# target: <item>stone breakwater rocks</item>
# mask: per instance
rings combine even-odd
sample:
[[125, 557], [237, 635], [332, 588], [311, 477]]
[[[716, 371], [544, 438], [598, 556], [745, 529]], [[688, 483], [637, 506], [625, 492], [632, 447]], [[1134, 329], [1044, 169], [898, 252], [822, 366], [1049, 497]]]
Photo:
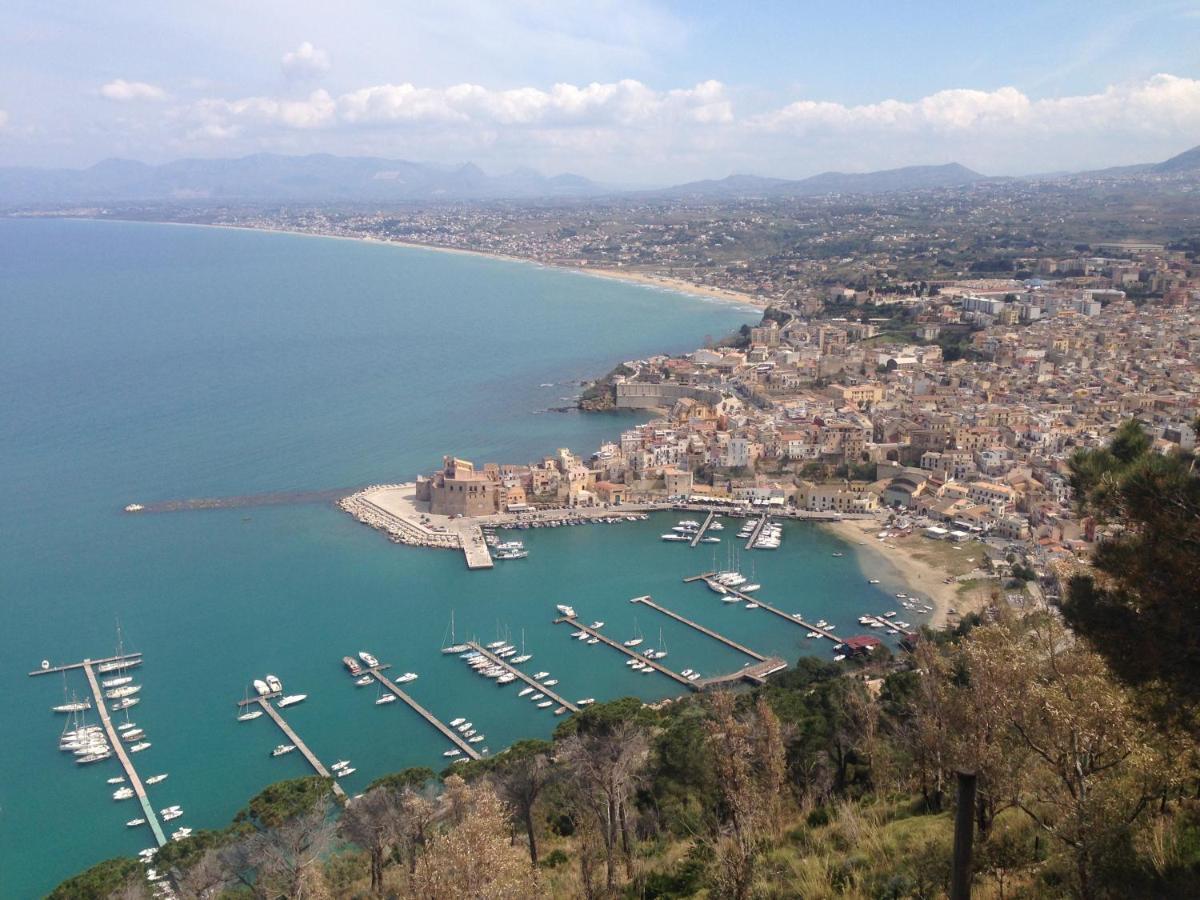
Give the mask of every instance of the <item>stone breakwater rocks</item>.
[[408, 520], [380, 507], [368, 498], [377, 491], [401, 487], [397, 485], [374, 485], [340, 500], [339, 507], [361, 522], [385, 533], [395, 542], [416, 546], [446, 549], [462, 549], [462, 542], [459, 533], [445, 531], [434, 531], [415, 521]]

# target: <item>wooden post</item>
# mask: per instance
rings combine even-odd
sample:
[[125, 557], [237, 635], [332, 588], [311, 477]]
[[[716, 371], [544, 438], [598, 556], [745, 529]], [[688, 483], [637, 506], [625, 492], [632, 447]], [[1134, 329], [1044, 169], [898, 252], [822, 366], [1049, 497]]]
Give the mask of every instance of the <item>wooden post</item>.
[[974, 835], [974, 816], [976, 801], [976, 775], [972, 773], [957, 772], [957, 806], [955, 819], [954, 842], [950, 900], [969, 900], [971, 892], [973, 839]]

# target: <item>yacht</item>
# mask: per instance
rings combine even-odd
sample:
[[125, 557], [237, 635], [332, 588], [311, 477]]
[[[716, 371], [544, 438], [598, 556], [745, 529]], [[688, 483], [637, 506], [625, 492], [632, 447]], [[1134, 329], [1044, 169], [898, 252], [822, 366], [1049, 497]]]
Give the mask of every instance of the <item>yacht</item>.
[[184, 827], [173, 832], [171, 836], [173, 840], [178, 841], [188, 837], [192, 834], [192, 829], [189, 827]]
[[449, 724], [453, 727], [456, 727], [466, 721], [464, 718], [459, 717], [451, 720]]
[[129, 683], [133, 680], [131, 676], [122, 676], [120, 677], [103, 680], [101, 683], [102, 687], [107, 688], [115, 688]]
[[145, 734], [144, 729], [136, 728], [126, 732], [122, 735], [122, 739], [128, 742], [135, 742], [144, 737]]
[[394, 702], [397, 699], [395, 695], [390, 693], [380, 695], [375, 702], [375, 705], [383, 705]]
[[378, 667], [379, 663], [378, 659], [370, 653], [366, 651], [360, 651], [358, 655], [361, 660], [369, 667], [373, 668]]
[[661, 535], [661, 540], [675, 542], [686, 542], [690, 541], [690, 538], [684, 535], [670, 533]]
[[539, 692], [532, 695], [530, 699], [533, 703], [544, 699], [545, 695]]
[[151, 785], [160, 783], [168, 778], [167, 772], [162, 774], [155, 775], [146, 779], [146, 784]]
[[117, 731], [125, 731], [136, 727], [134, 722], [126, 722], [117, 726]]
[[344, 656], [342, 659], [343, 664], [352, 676], [358, 676], [362, 670], [358, 661], [352, 657], [348, 656]]
[[519, 697], [523, 697], [527, 696], [535, 690], [531, 687], [527, 686], [521, 690], [518, 694]]
[[101, 674], [117, 671], [138, 666], [143, 662], [139, 655], [134, 657], [117, 660], [100, 664], [96, 666], [96, 671]]
[[739, 588], [740, 592], [744, 593], [748, 593], [759, 590], [762, 586], [760, 584], [754, 583]]
[[595, 645], [601, 642], [598, 637], [591, 637], [585, 642], [590, 645]]
[[306, 694], [297, 694], [293, 695], [289, 695], [282, 698], [277, 702], [277, 708], [283, 708], [297, 704], [305, 700], [307, 696]]
[[125, 823], [127, 827], [137, 827], [145, 824], [146, 820], [143, 818], [135, 818]]
[[601, 620], [598, 620], [591, 623], [590, 628], [596, 630], [603, 628], [605, 624], [605, 622]]
[[252, 683], [253, 687], [260, 696], [266, 696], [272, 692], [265, 682], [259, 679], [254, 679]]
[[295, 745], [285, 744], [280, 744], [273, 749], [270, 754], [273, 757], [278, 757], [294, 751], [296, 749]]
[[478, 743], [484, 741], [486, 736], [477, 734], [467, 739], [469, 743]]
[[712, 536], [706, 536], [701, 539], [701, 542], [706, 543], [720, 543], [721, 541], [720, 537]]
[[123, 800], [128, 799], [134, 796], [134, 792], [132, 788], [128, 787], [121, 787], [112, 794], [114, 800]]
[[548, 679], [543, 682], [546, 686], [553, 686], [559, 684], [558, 679]]
[[353, 767], [346, 767], [336, 772], [335, 775], [340, 778], [344, 778], [350, 775], [355, 773], [357, 769]]
[[118, 785], [124, 783], [125, 779], [125, 776], [118, 776], [111, 778], [107, 779], [107, 783], [113, 785]]
[[340, 769], [349, 766], [350, 762], [349, 760], [340, 760], [333, 763], [330, 767], [332, 769]]
[[684, 677], [688, 677], [695, 672], [690, 668], [682, 670], [680, 674], [684, 676]]
[[545, 700], [536, 704], [538, 708], [545, 708], [549, 707], [553, 705], [553, 701], [549, 700]]
[[522, 654], [511, 659], [510, 662], [513, 664], [520, 664], [528, 661], [533, 658], [532, 654]]
[[458, 726], [456, 726], [459, 733], [469, 730], [472, 726], [473, 723], [469, 722], [464, 722]]
[[365, 675], [355, 680], [354, 684], [357, 686], [367, 686], [372, 683], [373, 679], [370, 675]]
[[240, 714], [235, 718], [240, 722], [251, 721], [263, 715], [263, 711], [260, 709], [251, 709]]
[[576, 706], [583, 706], [590, 705], [595, 703], [595, 698], [586, 698], [577, 701]]
[[686, 676], [689, 681], [697, 681], [700, 677], [700, 673], [696, 672], [692, 672], [690, 675]]
[[574, 608], [568, 605], [560, 604], [555, 607], [562, 615], [571, 618], [575, 618], [576, 614]]
[[497, 678], [497, 684], [502, 685], [510, 683], [516, 680], [516, 676], [511, 673], [506, 673]]
[[554, 711], [554, 715], [559, 716], [563, 715], [567, 712], [567, 708], [564, 706], [558, 706]]
[[162, 817], [164, 821], [170, 821], [180, 817], [184, 814], [180, 808], [162, 813]]
[[811, 639], [817, 639], [821, 637], [820, 633], [816, 631], [810, 631], [806, 634], [806, 638]]
[[150, 748], [152, 746], [150, 742], [146, 741], [142, 741], [131, 746], [128, 750], [132, 753], [138, 753]]
[[542, 671], [537, 673], [533, 676], [536, 680], [540, 680], [550, 675], [549, 671]]
[[265, 679], [266, 683], [273, 693], [278, 693], [282, 691], [282, 684], [279, 678], [271, 674], [266, 674]]
[[638, 637], [623, 642], [623, 646], [630, 648], [638, 646], [644, 642], [644, 638]]
[[72, 701], [52, 707], [52, 711], [57, 712], [66, 713], [81, 712], [91, 709], [91, 700], [84, 699], [80, 701]]
[[76, 764], [88, 764], [104, 760], [110, 758], [112, 754], [107, 749], [102, 752], [97, 752], [82, 756], [76, 759]]
[[411, 682], [417, 680], [418, 676], [417, 673], [407, 672], [395, 679], [396, 683], [402, 684]]
[[[502, 640], [498, 640], [490, 643], [486, 645], [487, 649], [491, 650], [495, 650], [506, 645], [506, 641]], [[563, 607], [559, 607], [560, 611]]]
[[121, 699], [110, 705], [110, 709], [114, 711], [118, 711], [130, 708], [140, 702], [140, 698], [134, 697], [126, 697], [128, 698]]
[[453, 749], [442, 752], [444, 757], [455, 757], [461, 755], [461, 750], [457, 749]]
[[456, 644], [442, 648], [442, 653], [451, 654], [464, 652], [470, 649], [468, 645], [464, 644]]

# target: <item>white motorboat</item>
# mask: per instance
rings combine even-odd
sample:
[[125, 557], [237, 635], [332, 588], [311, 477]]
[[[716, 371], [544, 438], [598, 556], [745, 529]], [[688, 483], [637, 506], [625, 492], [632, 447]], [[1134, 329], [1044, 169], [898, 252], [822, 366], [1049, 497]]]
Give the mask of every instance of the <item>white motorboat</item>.
[[575, 610], [569, 605], [560, 604], [555, 607], [563, 616], [570, 618], [574, 618], [576, 614]]
[[357, 686], [367, 686], [371, 684], [374, 679], [369, 675], [365, 675], [355, 680], [354, 684]]
[[545, 708], [549, 707], [553, 705], [553, 701], [549, 700], [545, 700], [536, 704], [538, 708]]
[[511, 673], [506, 673], [497, 678], [497, 684], [502, 685], [510, 683], [516, 680], [516, 676]]
[[515, 657], [510, 660], [510, 663], [515, 664], [521, 664], [528, 661], [533, 658], [532, 654], [522, 654]]
[[260, 696], [266, 696], [272, 692], [265, 682], [259, 679], [254, 679], [252, 683], [253, 687]]
[[640, 671], [646, 667], [645, 663], [638, 661], [634, 661], [632, 665], [632, 669], [636, 671]]
[[593, 630], [597, 630], [603, 628], [605, 624], [605, 622], [601, 620], [593, 621], [590, 626]]
[[586, 698], [577, 701], [576, 706], [583, 706], [590, 705], [596, 703], [595, 698]]
[[700, 677], [700, 673], [696, 672], [692, 672], [690, 675], [686, 676], [689, 681], [697, 681]]
[[478, 743], [484, 741], [486, 736], [477, 734], [467, 739], [469, 743]]
[[461, 755], [461, 750], [457, 749], [452, 749], [443, 752], [443, 756], [448, 758], [455, 757]]
[[465, 718], [459, 717], [451, 720], [449, 724], [453, 727], [456, 727], [466, 721]]
[[585, 642], [590, 645], [595, 645], [600, 643], [600, 639], [596, 637], [591, 637]]
[[150, 742], [146, 741], [141, 742], [133, 745], [128, 749], [132, 753], [138, 753], [150, 748], [152, 746]]
[[131, 676], [122, 676], [115, 678], [102, 680], [101, 683], [102, 687], [107, 688], [115, 688], [129, 683], [133, 680]]
[[132, 707], [140, 702], [140, 698], [134, 697], [126, 697], [111, 704], [110, 709], [114, 711], [121, 711]]
[[188, 837], [192, 834], [192, 829], [189, 827], [185, 827], [179, 829], [172, 833], [172, 840], [178, 841]]
[[349, 766], [350, 762], [349, 760], [340, 760], [331, 764], [330, 768], [335, 770], [343, 768]]
[[117, 726], [117, 731], [125, 731], [136, 727], [135, 723], [131, 722], [126, 722]]
[[125, 686], [116, 688], [105, 691], [105, 697], [108, 699], [119, 699], [137, 694], [141, 689], [141, 685], [127, 685]]
[[530, 698], [531, 701], [534, 702], [544, 699], [545, 695], [539, 692], [532, 695]]
[[145, 824], [147, 819], [141, 818], [135, 818], [125, 823], [127, 827], [137, 827]]
[[273, 757], [278, 757], [294, 751], [296, 749], [295, 745], [285, 744], [279, 744], [269, 753]]
[[623, 642], [623, 646], [630, 648], [638, 646], [643, 643], [644, 639], [640, 637], [632, 639]]
[[148, 785], [152, 785], [160, 783], [168, 778], [168, 773], [164, 773], [162, 774], [155, 775], [146, 779], [145, 783]]
[[661, 535], [661, 540], [671, 542], [686, 542], [690, 541], [690, 538], [681, 534], [667, 533]]
[[92, 753], [80, 757], [75, 760], [78, 765], [93, 763], [111, 758], [112, 753], [106, 750], [105, 751]]
[[693, 674], [693, 670], [689, 668], [681, 671], [681, 675], [687, 677]]
[[144, 737], [145, 733], [143, 729], [139, 728], [135, 728], [121, 735], [122, 739], [128, 742], [135, 742]]
[[347, 767], [339, 770], [335, 773], [339, 778], [343, 778], [355, 773], [358, 769], [351, 767]]
[[396, 683], [402, 684], [411, 682], [417, 680], [419, 676], [415, 673], [407, 672], [395, 679]]
[[720, 543], [722, 538], [715, 536], [706, 536], [700, 540], [705, 543]]
[[654, 667], [649, 665], [645, 665], [641, 671], [642, 674], [649, 674], [655, 671]]
[[84, 698], [84, 700], [70, 701], [50, 708], [55, 712], [66, 713], [81, 712], [91, 709], [91, 701]]
[[749, 610], [758, 609], [759, 605], [757, 603], [751, 602], [746, 604], [745, 609]]
[[274, 675], [268, 673], [265, 677], [265, 681], [272, 692], [277, 693], [282, 692], [283, 687], [281, 680]]
[[559, 683], [558, 679], [548, 679], [543, 682], [546, 686], [553, 686]]
[[540, 681], [542, 679], [549, 676], [550, 673], [547, 671], [540, 671], [533, 676], [535, 679]]
[[263, 711], [260, 709], [251, 709], [240, 714], [235, 718], [240, 722], [251, 721], [263, 715]]
[[183, 815], [183, 810], [174, 810], [162, 813], [162, 817], [164, 821], [171, 821], [180, 817]]
[[523, 697], [527, 696], [535, 690], [531, 687], [527, 686], [517, 693], [519, 697]]
[[380, 695], [375, 702], [375, 705], [385, 705], [396, 701], [396, 695], [388, 693]]
[[294, 695], [289, 695], [282, 698], [276, 704], [278, 708], [285, 708], [289, 706], [297, 704], [305, 700], [307, 696], [306, 694], [296, 694]]
[[117, 785], [121, 784], [125, 782], [125, 778], [123, 775], [107, 779], [107, 783], [113, 785]]
[[129, 787], [122, 787], [115, 791], [112, 796], [114, 800], [125, 800], [133, 797], [134, 793], [133, 789]]
[[468, 730], [472, 727], [473, 723], [469, 722], [464, 722], [458, 726], [457, 725], [457, 729], [460, 733]]
[[379, 662], [377, 658], [367, 651], [360, 651], [358, 654], [359, 658], [369, 667], [374, 668], [378, 666]]

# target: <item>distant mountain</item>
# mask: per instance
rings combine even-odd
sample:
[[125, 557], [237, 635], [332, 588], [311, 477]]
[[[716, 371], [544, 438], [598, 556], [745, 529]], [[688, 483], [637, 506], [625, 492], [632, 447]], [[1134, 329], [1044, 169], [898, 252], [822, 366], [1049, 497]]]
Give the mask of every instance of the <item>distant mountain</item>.
[[1159, 173], [1173, 173], [1200, 170], [1200, 146], [1196, 146], [1153, 166], [1152, 171]]
[[778, 198], [816, 196], [835, 193], [866, 194], [960, 186], [988, 178], [957, 163], [936, 166], [914, 166], [861, 174], [829, 172], [798, 180], [742, 175], [734, 175], [723, 179], [692, 182], [652, 193], [657, 195], [681, 198], [692, 197], [707, 197], [758, 196]]
[[473, 164], [454, 166], [367, 157], [341, 157], [325, 154], [302, 156], [260, 154], [234, 159], [187, 159], [156, 166], [111, 158], [84, 170], [20, 168], [0, 168], [0, 206], [49, 204], [166, 202], [173, 201], [251, 202], [371, 202], [439, 200], [516, 199], [591, 196], [611, 190], [580, 176], [567, 174], [547, 177], [527, 168], [500, 175], [489, 175]]

